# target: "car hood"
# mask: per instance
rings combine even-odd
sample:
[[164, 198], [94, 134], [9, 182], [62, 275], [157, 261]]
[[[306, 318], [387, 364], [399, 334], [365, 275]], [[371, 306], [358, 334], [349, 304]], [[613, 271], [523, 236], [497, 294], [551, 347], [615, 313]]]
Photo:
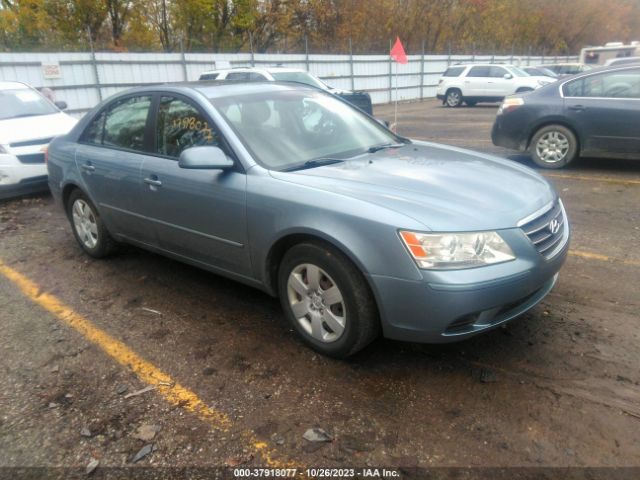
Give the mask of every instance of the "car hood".
[[343, 163], [291, 172], [271, 172], [275, 178], [338, 194], [382, 207], [412, 218], [424, 225], [427, 230], [440, 231], [470, 231], [503, 229], [516, 227], [518, 222], [556, 199], [554, 188], [541, 176], [531, 169], [509, 161], [461, 149], [422, 142], [417, 142], [400, 148], [381, 151], [356, 158]]
[[76, 123], [76, 119], [64, 113], [60, 112], [55, 114], [0, 120], [0, 144], [8, 144], [25, 141], [50, 138], [67, 133]]

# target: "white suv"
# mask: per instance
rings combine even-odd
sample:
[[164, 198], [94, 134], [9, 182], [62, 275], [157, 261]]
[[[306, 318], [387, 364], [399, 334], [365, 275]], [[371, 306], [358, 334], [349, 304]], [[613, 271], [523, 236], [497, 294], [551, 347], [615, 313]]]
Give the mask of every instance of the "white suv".
[[549, 77], [532, 76], [515, 66], [499, 64], [469, 64], [451, 66], [445, 72], [439, 82], [437, 89], [437, 98], [443, 101], [444, 106], [457, 107], [465, 103], [470, 106], [474, 106], [479, 102], [499, 102], [506, 96], [516, 93], [531, 91], [548, 84], [553, 83], [556, 79]]
[[348, 102], [358, 107], [370, 115], [373, 115], [371, 99], [369, 93], [362, 91], [353, 91], [338, 89], [328, 85], [318, 78], [304, 70], [293, 68], [275, 66], [266, 68], [252, 67], [240, 67], [228, 69], [222, 69], [203, 72], [198, 79], [201, 81], [221, 81], [225, 80], [232, 81], [248, 82], [263, 81], [275, 81], [294, 82], [304, 84], [327, 91], [342, 98]]

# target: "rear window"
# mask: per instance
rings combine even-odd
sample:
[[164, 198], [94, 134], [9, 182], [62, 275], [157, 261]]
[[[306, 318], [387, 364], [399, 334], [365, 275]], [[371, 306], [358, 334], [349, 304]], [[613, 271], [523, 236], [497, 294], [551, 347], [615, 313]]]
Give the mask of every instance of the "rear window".
[[444, 72], [443, 76], [446, 77], [458, 77], [464, 71], [465, 67], [461, 66], [463, 67], [457, 66], [459, 67], [450, 67]]

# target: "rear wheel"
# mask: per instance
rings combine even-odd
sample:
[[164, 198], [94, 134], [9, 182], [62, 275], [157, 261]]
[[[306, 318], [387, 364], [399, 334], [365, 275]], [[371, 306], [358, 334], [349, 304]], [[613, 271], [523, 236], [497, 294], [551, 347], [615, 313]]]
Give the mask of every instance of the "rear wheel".
[[325, 355], [338, 358], [343, 358], [353, 354], [365, 347], [378, 335], [379, 321], [375, 302], [363, 276], [347, 257], [329, 246], [313, 243], [304, 243], [292, 247], [285, 255], [279, 268], [278, 287], [281, 304], [291, 325], [305, 343], [315, 350]]
[[530, 146], [530, 151], [533, 161], [539, 166], [544, 168], [555, 169], [563, 168], [577, 157], [578, 149], [578, 143], [576, 138], [572, 131], [561, 125], [549, 125], [538, 130], [532, 139]]
[[85, 194], [79, 190], [75, 190], [70, 194], [67, 204], [67, 213], [75, 238], [84, 251], [91, 256], [96, 258], [100, 258], [108, 255], [115, 250], [116, 243], [109, 234], [95, 207]]
[[445, 98], [445, 104], [449, 107], [455, 108], [461, 106], [463, 101], [462, 92], [458, 89], [453, 88], [447, 91]]

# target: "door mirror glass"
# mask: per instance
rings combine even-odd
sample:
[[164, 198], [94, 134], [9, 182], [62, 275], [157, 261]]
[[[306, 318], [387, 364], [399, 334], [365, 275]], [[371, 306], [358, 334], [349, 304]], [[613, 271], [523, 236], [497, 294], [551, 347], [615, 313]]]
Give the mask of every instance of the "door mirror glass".
[[233, 160], [229, 159], [224, 152], [220, 148], [212, 146], [196, 146], [184, 150], [180, 155], [178, 164], [180, 168], [191, 169], [211, 169], [226, 170], [231, 169], [234, 165]]
[[59, 109], [62, 111], [66, 110], [68, 107], [67, 103], [64, 101], [56, 101], [54, 103], [58, 109]]
[[503, 78], [509, 80], [513, 78], [513, 75], [509, 73], [507, 73], [503, 75]]

